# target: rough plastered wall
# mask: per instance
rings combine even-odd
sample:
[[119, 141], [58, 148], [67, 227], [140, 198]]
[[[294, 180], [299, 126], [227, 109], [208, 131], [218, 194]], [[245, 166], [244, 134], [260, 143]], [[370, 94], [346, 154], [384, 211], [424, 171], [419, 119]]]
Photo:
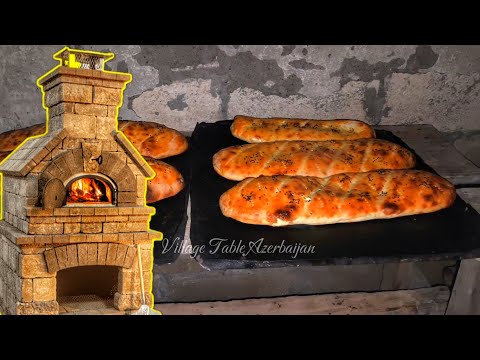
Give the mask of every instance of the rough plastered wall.
[[[106, 65], [109, 69], [133, 73], [133, 82], [127, 87], [120, 117], [124, 119], [155, 121], [182, 131], [192, 131], [197, 122], [232, 118], [236, 113], [265, 117], [352, 118], [364, 120], [371, 124], [404, 124], [423, 123], [432, 124], [441, 131], [449, 133], [454, 142], [480, 142], [480, 46], [416, 45], [375, 46], [343, 45], [334, 46], [278, 45], [163, 46], [131, 45], [68, 45], [75, 48], [114, 52], [117, 57]], [[45, 121], [45, 113], [41, 106], [41, 94], [35, 83], [37, 78], [57, 64], [52, 58], [52, 54], [64, 46], [0, 46], [0, 132]]]

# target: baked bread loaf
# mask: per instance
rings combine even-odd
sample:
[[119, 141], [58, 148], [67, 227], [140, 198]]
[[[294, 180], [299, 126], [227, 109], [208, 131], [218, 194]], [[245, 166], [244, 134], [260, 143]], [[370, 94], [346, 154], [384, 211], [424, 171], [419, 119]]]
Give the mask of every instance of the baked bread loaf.
[[0, 152], [0, 162], [2, 162], [10, 153], [11, 152]]
[[9, 153], [16, 149], [23, 141], [29, 137], [43, 134], [46, 131], [45, 124], [37, 124], [26, 128], [13, 130], [6, 132], [0, 134], [0, 152], [5, 152]]
[[281, 226], [298, 224], [315, 225], [355, 222], [377, 219], [385, 219], [432, 212], [449, 207], [454, 201], [456, 195], [454, 186], [446, 180], [436, 175], [427, 172], [415, 170], [379, 170], [370, 172], [337, 174], [326, 178], [281, 176], [250, 178], [246, 179], [224, 193], [220, 198], [220, 209], [224, 215], [244, 223], [273, 226]]
[[157, 123], [152, 122], [136, 121], [118, 120], [118, 130], [122, 131], [125, 135], [143, 156], [149, 157], [157, 159], [161, 159], [177, 155], [186, 151], [188, 147], [188, 143], [185, 137], [178, 131]]
[[249, 177], [280, 175], [294, 175], [324, 177], [345, 172], [363, 172], [381, 169], [407, 169], [415, 166], [415, 157], [411, 152], [399, 145], [381, 139], [361, 139], [357, 140], [311, 142], [303, 141], [288, 141], [242, 145], [225, 148], [215, 154], [213, 158], [213, 165], [216, 172], [227, 179], [239, 181]]
[[178, 194], [185, 186], [184, 180], [179, 171], [172, 166], [160, 160], [149, 158], [145, 158], [150, 166], [156, 173], [156, 177], [154, 179], [147, 181], [147, 186], [146, 203], [153, 203]]
[[345, 140], [352, 140], [366, 138], [375, 138], [375, 133], [372, 127], [362, 121], [354, 120], [312, 120], [302, 119], [272, 118], [268, 119], [251, 117], [240, 115], [236, 115], [231, 128], [232, 135], [249, 143], [255, 143], [281, 141], [301, 140], [308, 141]]

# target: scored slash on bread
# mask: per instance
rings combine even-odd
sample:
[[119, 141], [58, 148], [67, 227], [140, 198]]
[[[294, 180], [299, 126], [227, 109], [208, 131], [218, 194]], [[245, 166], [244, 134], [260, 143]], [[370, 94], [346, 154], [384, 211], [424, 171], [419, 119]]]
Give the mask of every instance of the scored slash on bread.
[[308, 225], [320, 225], [338, 223], [363, 221], [375, 219], [385, 219], [432, 212], [448, 207], [454, 202], [456, 194], [452, 184], [439, 176], [424, 171], [414, 170], [380, 170], [362, 173], [347, 173], [334, 175], [326, 178], [294, 176], [278, 176], [251, 178], [246, 179], [224, 193], [220, 198], [220, 209], [224, 215], [244, 223], [260, 225], [281, 226], [301, 224]]
[[397, 144], [385, 140], [373, 139], [361, 139], [357, 140], [310, 142], [312, 141], [281, 141], [269, 143], [249, 144], [225, 148], [216, 153], [213, 158], [213, 165], [216, 172], [227, 179], [239, 181], [249, 177], [280, 175], [294, 175], [323, 177], [346, 172], [363, 172], [382, 169], [407, 169], [415, 166], [415, 157], [411, 152]]
[[375, 137], [375, 133], [372, 127], [362, 121], [356, 120], [314, 120], [302, 119], [280, 118], [258, 118], [240, 115], [236, 115], [231, 126], [231, 131], [232, 135], [249, 143], [257, 143], [279, 141], [291, 141], [295, 140], [314, 141], [341, 140], [352, 140]]

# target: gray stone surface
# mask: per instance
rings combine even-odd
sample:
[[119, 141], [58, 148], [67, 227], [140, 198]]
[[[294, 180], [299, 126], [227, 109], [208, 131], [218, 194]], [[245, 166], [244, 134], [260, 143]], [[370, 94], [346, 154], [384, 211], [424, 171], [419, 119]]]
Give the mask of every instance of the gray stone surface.
[[[474, 133], [468, 133], [463, 135], [454, 142], [455, 147], [467, 158], [477, 166], [480, 167], [480, 132], [476, 132]], [[480, 120], [480, 112], [479, 114], [479, 122]]]
[[[431, 124], [443, 132], [480, 131], [480, 46], [392, 45], [388, 46], [340, 45], [317, 46], [297, 45], [207, 45], [156, 46], [142, 45], [69, 45], [75, 48], [115, 52], [115, 58], [106, 67], [113, 70], [130, 72], [134, 79], [127, 87], [119, 118], [160, 122], [182, 131], [192, 131], [197, 122], [225, 119], [240, 113], [261, 116], [272, 116], [326, 118], [354, 118], [381, 125], [424, 123]], [[41, 104], [41, 94], [35, 83], [37, 78], [56, 65], [51, 55], [63, 46], [14, 45], [0, 47], [0, 132], [23, 127], [44, 121], [45, 114]]]
[[189, 302], [238, 299], [338, 292], [410, 289], [446, 284], [443, 278], [443, 269], [448, 266], [453, 266], [455, 261], [440, 261], [394, 264], [311, 266], [255, 269], [210, 270], [203, 269], [190, 255], [182, 254], [174, 263], [159, 266], [154, 264], [153, 292], [156, 303], [169, 302]]

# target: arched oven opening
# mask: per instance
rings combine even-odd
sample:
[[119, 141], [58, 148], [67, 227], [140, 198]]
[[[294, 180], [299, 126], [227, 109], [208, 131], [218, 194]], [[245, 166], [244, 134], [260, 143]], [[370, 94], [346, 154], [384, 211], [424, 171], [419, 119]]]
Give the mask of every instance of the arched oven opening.
[[98, 314], [99, 310], [106, 311], [107, 309], [112, 313], [118, 313], [114, 306], [114, 295], [118, 290], [118, 285], [119, 267], [115, 266], [103, 266], [96, 265], [92, 266], [82, 266], [69, 268], [58, 271], [56, 288], [57, 294], [57, 299], [60, 309], [59, 313]]
[[111, 179], [101, 174], [81, 174], [83, 175], [76, 176], [68, 181], [66, 187], [66, 205], [115, 205], [117, 204], [117, 188]]

